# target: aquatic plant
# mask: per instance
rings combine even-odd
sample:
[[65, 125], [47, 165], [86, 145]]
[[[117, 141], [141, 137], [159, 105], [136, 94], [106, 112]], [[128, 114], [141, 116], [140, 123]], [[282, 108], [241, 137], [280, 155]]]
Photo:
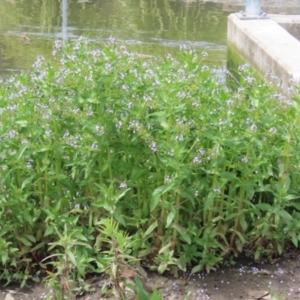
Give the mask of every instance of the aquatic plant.
[[[105, 272], [112, 264], [115, 281], [121, 280], [117, 266], [136, 261], [160, 272], [193, 266], [192, 272], [213, 269], [223, 258], [238, 254], [243, 251], [257, 259], [263, 255], [281, 254], [290, 242], [297, 246], [299, 241], [300, 209], [299, 200], [299, 97], [281, 95], [268, 82], [255, 79], [247, 66], [240, 69], [241, 84], [232, 87], [223, 82], [217, 72], [202, 63], [201, 55], [189, 49], [184, 49], [176, 56], [142, 58], [111, 41], [107, 44], [91, 44], [82, 39], [64, 47], [56, 41], [51, 62], [39, 56], [29, 72], [2, 80], [0, 88], [0, 166], [1, 170], [0, 187], [0, 256], [1, 278], [8, 281], [34, 279], [40, 270], [47, 269], [48, 274], [56, 273], [62, 278], [83, 278], [90, 272]], [[112, 224], [111, 233], [103, 235], [108, 229], [106, 224]], [[70, 285], [64, 285], [65, 292], [70, 293]], [[116, 253], [123, 258], [116, 263]]]

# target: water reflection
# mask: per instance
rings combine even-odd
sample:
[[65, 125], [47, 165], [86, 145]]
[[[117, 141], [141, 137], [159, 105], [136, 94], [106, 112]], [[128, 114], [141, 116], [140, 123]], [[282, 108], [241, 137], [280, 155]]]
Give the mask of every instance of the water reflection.
[[[59, 0], [46, 0], [42, 1], [32, 0], [0, 0], [0, 74], [12, 70], [26, 69], [32, 64], [36, 56], [40, 54], [47, 56], [51, 53], [53, 41], [68, 34], [68, 38], [75, 39], [82, 35], [96, 41], [105, 40], [114, 35], [118, 42], [126, 43], [131, 50], [141, 53], [155, 55], [173, 54], [178, 51], [180, 44], [187, 44], [201, 51], [205, 50], [209, 53], [208, 62], [223, 64], [226, 58], [226, 15], [222, 10], [222, 5], [178, 0], [68, 0], [68, 26], [63, 21], [62, 14], [63, 2]], [[26, 42], [22, 36], [29, 37]]]
[[62, 37], [64, 42], [66, 42], [68, 39], [68, 0], [62, 0]]

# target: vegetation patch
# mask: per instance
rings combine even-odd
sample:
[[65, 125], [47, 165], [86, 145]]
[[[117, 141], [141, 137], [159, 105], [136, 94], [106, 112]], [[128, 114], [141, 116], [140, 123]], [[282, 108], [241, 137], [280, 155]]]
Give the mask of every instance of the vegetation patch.
[[154, 58], [142, 57], [110, 42], [106, 45], [93, 45], [83, 39], [63, 47], [59, 40], [55, 44], [52, 62], [39, 57], [29, 72], [2, 80], [0, 88], [0, 188], [0, 279], [10, 282], [33, 279], [45, 269], [48, 275], [47, 281], [63, 293], [72, 294], [89, 274], [106, 273], [112, 278], [115, 290], [122, 299], [127, 277], [133, 277], [139, 293], [144, 293], [137, 269], [142, 265], [161, 272], [183, 270], [190, 266], [193, 272], [214, 269], [223, 259], [236, 256], [243, 251], [258, 260], [263, 254], [269, 256], [281, 254], [290, 242], [298, 247], [300, 220], [299, 186], [300, 178], [300, 124], [299, 97], [281, 95], [265, 80], [255, 79], [246, 66], [240, 68], [240, 84], [232, 89], [221, 82], [217, 72], [203, 64], [199, 55], [190, 49], [184, 49], [175, 57]]

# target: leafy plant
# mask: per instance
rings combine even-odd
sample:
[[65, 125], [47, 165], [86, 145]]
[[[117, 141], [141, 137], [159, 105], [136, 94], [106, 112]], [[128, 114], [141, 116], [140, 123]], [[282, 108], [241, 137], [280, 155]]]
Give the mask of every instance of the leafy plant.
[[[42, 262], [52, 260], [47, 265], [51, 267], [54, 271], [47, 270], [48, 277], [44, 280], [48, 286], [52, 287], [54, 291], [54, 295], [51, 295], [52, 299], [64, 299], [66, 295], [72, 299], [76, 299], [75, 291], [80, 280], [84, 278], [88, 271], [95, 271], [91, 263], [94, 262], [92, 247], [88, 242], [88, 238], [83, 233], [83, 228], [76, 228], [69, 232], [66, 223], [62, 234], [55, 228], [57, 234], [59, 238], [58, 241], [50, 243], [49, 251], [56, 252], [45, 258]], [[76, 219], [72, 221], [76, 223]]]
[[[38, 56], [31, 71], [2, 80], [0, 88], [0, 188], [0, 229], [1, 279], [9, 281], [35, 279], [41, 268], [52, 267], [49, 279], [53, 285], [59, 284], [62, 293], [75, 293], [68, 280], [79, 282], [90, 272], [106, 272], [112, 279], [115, 292], [123, 298], [124, 268], [133, 271], [137, 262], [162, 272], [179, 267], [183, 270], [192, 265], [194, 272], [213, 269], [225, 258], [245, 252], [258, 259], [262, 254], [270, 256], [282, 253], [289, 242], [298, 245], [300, 237], [299, 233], [299, 142], [300, 130], [299, 98], [290, 88], [290, 94], [282, 95], [266, 80], [255, 79], [249, 68], [243, 65], [239, 70], [240, 83], [234, 87], [221, 83], [215, 70], [204, 65], [199, 54], [189, 49], [183, 49], [176, 58], [169, 55], [144, 59], [113, 43], [95, 45], [81, 39], [64, 47], [56, 41], [51, 63]], [[63, 278], [69, 284], [60, 284]]]

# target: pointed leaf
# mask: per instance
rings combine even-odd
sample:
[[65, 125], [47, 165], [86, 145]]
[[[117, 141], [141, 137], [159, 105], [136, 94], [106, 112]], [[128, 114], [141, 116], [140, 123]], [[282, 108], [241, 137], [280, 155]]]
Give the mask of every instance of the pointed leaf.
[[29, 241], [28, 240], [28, 239], [24, 237], [17, 237], [18, 240], [22, 242], [25, 246], [30, 246], [33, 244]]
[[151, 224], [144, 234], [143, 237], [144, 238], [146, 237], [153, 232], [153, 231], [158, 225], [157, 219], [155, 222]]
[[167, 229], [173, 221], [175, 217], [176, 213], [174, 210], [171, 210], [167, 217], [166, 226]]
[[176, 229], [179, 233], [182, 238], [189, 244], [191, 244], [191, 239], [188, 233], [183, 229], [179, 227], [175, 227]]

